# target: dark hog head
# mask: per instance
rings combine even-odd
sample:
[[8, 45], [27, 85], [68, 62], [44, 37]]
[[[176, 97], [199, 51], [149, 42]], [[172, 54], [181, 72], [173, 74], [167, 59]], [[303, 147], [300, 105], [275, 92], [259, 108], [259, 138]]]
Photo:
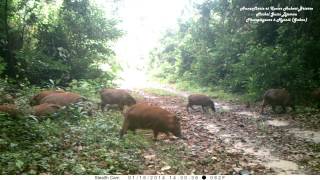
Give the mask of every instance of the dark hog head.
[[126, 104], [129, 106], [131, 106], [137, 103], [136, 102], [136, 101], [133, 97], [129, 96], [128, 96], [126, 100]]

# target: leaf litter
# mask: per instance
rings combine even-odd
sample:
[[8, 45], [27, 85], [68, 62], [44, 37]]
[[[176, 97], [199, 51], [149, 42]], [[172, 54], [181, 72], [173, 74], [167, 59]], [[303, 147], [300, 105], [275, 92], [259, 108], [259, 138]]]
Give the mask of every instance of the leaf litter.
[[[145, 169], [140, 173], [147, 174], [253, 174], [319, 174], [320, 170], [320, 158], [319, 154], [320, 148], [319, 142], [310, 140], [312, 138], [317, 135], [301, 136], [292, 136], [293, 131], [299, 132], [303, 128], [313, 127], [312, 132], [319, 132], [320, 128], [316, 128], [308, 123], [302, 115], [293, 118], [291, 114], [280, 115], [276, 114], [259, 115], [259, 106], [252, 106], [249, 108], [244, 105], [226, 102], [215, 102], [217, 105], [217, 112], [203, 113], [198, 106], [189, 113], [186, 110], [186, 102], [185, 98], [187, 93], [183, 92], [181, 97], [178, 92], [176, 96], [158, 96], [154, 94], [149, 94], [141, 90], [137, 92], [144, 96], [144, 101], [150, 104], [157, 105], [177, 114], [181, 117], [181, 126], [182, 132], [186, 140], [182, 140], [172, 137], [168, 139], [165, 135], [161, 135], [158, 141], [153, 144], [144, 154], [145, 164]], [[151, 132], [148, 136], [152, 137]], [[174, 92], [171, 88], [170, 92]], [[315, 119], [310, 123], [314, 123]]]

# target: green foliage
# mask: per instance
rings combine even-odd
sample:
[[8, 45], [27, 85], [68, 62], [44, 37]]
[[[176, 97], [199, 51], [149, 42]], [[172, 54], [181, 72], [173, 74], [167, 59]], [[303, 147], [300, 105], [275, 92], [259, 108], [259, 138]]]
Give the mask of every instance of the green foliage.
[[[142, 136], [128, 134], [125, 139], [119, 140], [119, 133], [123, 120], [123, 116], [120, 112], [110, 111], [103, 113], [95, 109], [93, 116], [89, 116], [83, 113], [81, 105], [76, 104], [63, 109], [49, 117], [43, 118], [37, 118], [31, 115], [27, 115], [18, 119], [13, 119], [4, 114], [0, 114], [0, 174], [135, 174], [141, 171], [143, 163], [142, 152], [149, 144]], [[72, 81], [69, 90], [73, 92], [80, 92], [89, 99], [98, 99], [97, 94], [91, 92], [97, 87], [98, 83], [91, 81], [86, 82], [82, 81]], [[16, 102], [18, 106], [27, 106], [28, 98], [40, 89], [35, 87], [27, 88], [27, 87], [17, 93], [20, 96]]]
[[[318, 59], [320, 50], [319, 41], [319, 34], [315, 32], [320, 26], [319, 12], [304, 12], [303, 16], [308, 17], [308, 23], [268, 23], [252, 24], [244, 22], [246, 17], [255, 16], [250, 12], [240, 12], [238, 7], [265, 7], [274, 5], [272, 1], [258, 2], [254, 2], [246, 0], [236, 1], [226, 1], [220, 0], [216, 1], [208, 0], [196, 6], [198, 12], [197, 16], [191, 18], [184, 22], [180, 22], [179, 29], [168, 31], [162, 39], [161, 44], [150, 53], [150, 64], [149, 68], [155, 77], [166, 79], [172, 83], [187, 82], [194, 83], [201, 86], [208, 87], [220, 87], [231, 92], [244, 94], [252, 100], [259, 98], [266, 89], [273, 88], [286, 88], [299, 99], [306, 99], [306, 92], [310, 92], [312, 89], [320, 86], [319, 74], [320, 66]], [[316, 9], [320, 8], [320, 3], [297, 0], [292, 2], [292, 5], [302, 5]], [[277, 1], [280, 5], [288, 6], [287, 1]]]
[[171, 144], [159, 142], [160, 146], [159, 144], [157, 151], [158, 155], [161, 159], [162, 166], [169, 166], [171, 171], [175, 172], [177, 174], [186, 174], [186, 172], [190, 172], [190, 168], [191, 169], [197, 166], [195, 162], [190, 161], [185, 157], [189, 157], [191, 154], [190, 150], [187, 149], [186, 146], [178, 143], [173, 143]]
[[90, 119], [82, 117], [73, 120], [68, 116], [55, 117], [54, 119], [49, 119], [39, 122], [32, 119], [24, 119], [20, 120], [6, 119], [1, 118], [1, 159], [0, 157], [1, 174], [101, 174], [110, 174], [123, 173], [121, 174], [135, 173], [139, 170], [139, 166], [136, 166], [137, 162], [141, 161], [140, 157], [141, 151], [145, 144], [137, 136], [131, 137], [124, 141], [120, 141], [118, 137], [122, 116], [118, 113], [109, 113], [104, 115], [100, 114], [95, 117]]
[[93, 79], [108, 75], [110, 79], [114, 78], [115, 71], [105, 72], [98, 68], [98, 64], [105, 63], [109, 64], [113, 70], [119, 69], [119, 65], [114, 61], [114, 53], [111, 48], [112, 42], [119, 38], [123, 34], [120, 30], [116, 28], [118, 21], [114, 19], [106, 19], [103, 11], [97, 7], [90, 0], [82, 0], [78, 1], [64, 0], [61, 4], [57, 1], [21, 0], [12, 1], [6, 0], [5, 3], [1, 3], [0, 14], [1, 12], [0, 21], [1, 26], [0, 31], [0, 74], [7, 75], [11, 78], [20, 80], [26, 78], [33, 84], [43, 85], [50, 79], [57, 81], [58, 84], [65, 85], [74, 79]]

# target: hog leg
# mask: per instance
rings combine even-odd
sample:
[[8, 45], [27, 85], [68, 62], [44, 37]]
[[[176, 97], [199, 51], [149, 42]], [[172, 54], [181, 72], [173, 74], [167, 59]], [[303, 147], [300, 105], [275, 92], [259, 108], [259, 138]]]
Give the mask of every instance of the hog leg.
[[211, 105], [212, 106], [210, 106], [213, 112], [216, 112], [215, 107], [213, 101]]
[[189, 112], [189, 108], [192, 108], [190, 109], [195, 110], [192, 105], [188, 103], [187, 108], [187, 112]]
[[263, 114], [264, 113], [264, 109], [266, 105], [266, 104], [265, 100], [263, 100], [261, 109], [260, 114]]
[[154, 137], [154, 141], [157, 141], [157, 137], [159, 133], [157, 130], [153, 130]]
[[101, 107], [101, 111], [104, 112], [104, 109], [106, 105], [106, 103], [102, 102], [100, 104]]
[[205, 106], [203, 105], [201, 105], [202, 109], [202, 112], [205, 113], [207, 112], [207, 110]]

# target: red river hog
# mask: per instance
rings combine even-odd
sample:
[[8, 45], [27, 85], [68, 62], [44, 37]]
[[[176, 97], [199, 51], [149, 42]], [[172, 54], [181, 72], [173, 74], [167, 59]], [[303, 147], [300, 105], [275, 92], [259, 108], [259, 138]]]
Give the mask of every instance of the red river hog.
[[126, 134], [128, 129], [134, 132], [137, 129], [149, 129], [153, 130], [154, 140], [156, 140], [159, 133], [160, 132], [166, 133], [168, 136], [169, 132], [170, 132], [177, 137], [183, 138], [181, 132], [180, 121], [176, 115], [166, 110], [156, 106], [152, 106], [144, 103], [139, 103], [141, 104], [136, 104], [130, 107], [125, 114], [125, 119], [122, 128], [120, 132], [120, 138], [122, 138], [124, 134]]
[[201, 106], [203, 111], [205, 111], [205, 107], [210, 107], [214, 113], [215, 111], [215, 106], [213, 101], [208, 96], [200, 94], [193, 94], [189, 96], [188, 97], [187, 111], [189, 112], [189, 106], [192, 110], [193, 109], [192, 105], [199, 105]]
[[267, 105], [271, 105], [274, 112], [276, 112], [276, 106], [281, 106], [283, 110], [283, 112], [286, 112], [286, 107], [288, 106], [292, 108], [292, 110], [295, 110], [295, 106], [293, 104], [292, 99], [289, 93], [286, 89], [268, 89], [263, 96], [263, 101], [260, 114], [263, 114], [265, 106]]
[[42, 99], [41, 98], [40, 104], [46, 103], [59, 105], [61, 106], [65, 106], [82, 101], [84, 98], [80, 95], [76, 93], [66, 92], [62, 93], [57, 93], [51, 94], [47, 96]]
[[130, 106], [134, 104], [136, 104], [136, 100], [127, 92], [125, 90], [119, 89], [102, 89], [100, 92], [101, 101], [100, 106], [101, 106], [101, 110], [104, 111], [104, 109], [107, 104], [112, 105], [116, 104], [116, 106], [117, 104], [122, 111], [125, 105]]
[[35, 105], [39, 105], [41, 100], [45, 97], [52, 94], [59, 93], [65, 93], [65, 91], [61, 90], [44, 90], [46, 91], [41, 91], [41, 92], [33, 96], [30, 101], [30, 105], [34, 106]]
[[37, 105], [32, 107], [32, 111], [35, 116], [39, 116], [39, 117], [43, 116], [47, 116], [56, 112], [62, 107], [56, 104], [42, 103], [44, 104]]

